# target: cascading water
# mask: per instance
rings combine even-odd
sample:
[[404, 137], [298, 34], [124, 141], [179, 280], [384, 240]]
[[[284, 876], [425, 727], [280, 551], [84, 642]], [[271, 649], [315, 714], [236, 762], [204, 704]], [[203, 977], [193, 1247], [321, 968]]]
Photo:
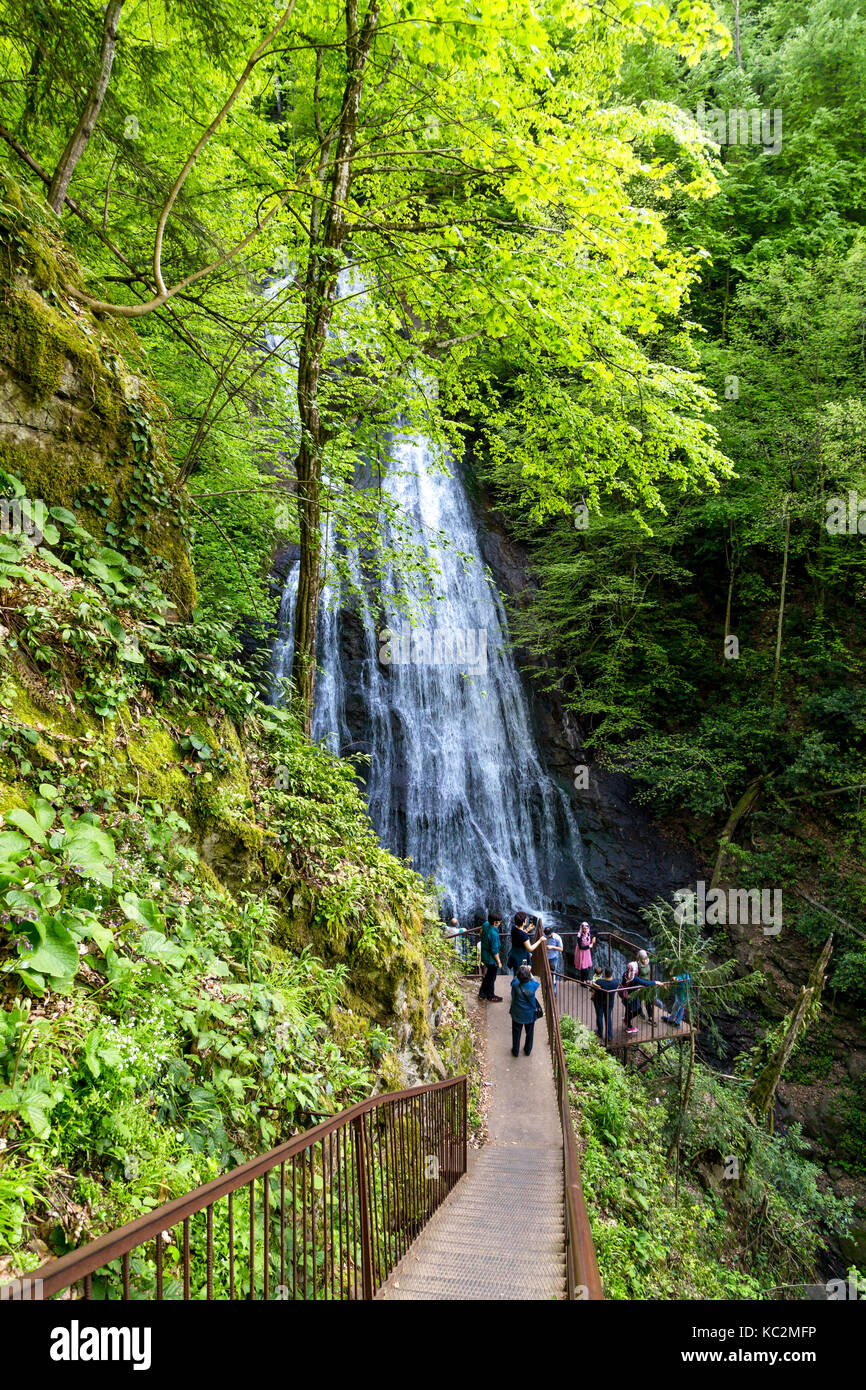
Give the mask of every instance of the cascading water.
[[[337, 751], [362, 750], [370, 755], [367, 794], [371, 818], [384, 844], [443, 887], [445, 909], [464, 920], [496, 906], [506, 915], [518, 908], [548, 915], [553, 901], [585, 903], [588, 913], [601, 911], [597, 895], [584, 870], [581, 838], [567, 793], [543, 770], [533, 734], [526, 697], [509, 647], [503, 607], [484, 570], [474, 518], [459, 474], [442, 472], [441, 459], [425, 439], [396, 438], [382, 486], [411, 527], [413, 542], [439, 571], [433, 602], [409, 620], [399, 615], [399, 579], [391, 569], [373, 603], [389, 617], [390, 641], [369, 610], [360, 614], [363, 633], [360, 655], [347, 653], [340, 626], [351, 621], [327, 587], [320, 609], [314, 735]], [[298, 567], [294, 564], [287, 578], [280, 611], [280, 634], [274, 650], [275, 695], [290, 672]], [[363, 588], [360, 566], [353, 562], [354, 583]]]

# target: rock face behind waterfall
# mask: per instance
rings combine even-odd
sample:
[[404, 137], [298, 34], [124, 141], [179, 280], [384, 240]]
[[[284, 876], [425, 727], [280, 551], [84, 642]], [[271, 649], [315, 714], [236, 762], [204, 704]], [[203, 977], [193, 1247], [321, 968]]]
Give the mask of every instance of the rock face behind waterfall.
[[[660, 897], [670, 898], [674, 890], [694, 883], [702, 872], [687, 842], [676, 842], [662, 833], [647, 812], [633, 801], [633, 786], [626, 776], [603, 771], [583, 748], [583, 730], [555, 693], [540, 692], [530, 677], [522, 673], [532, 716], [535, 738], [552, 773], [568, 790], [585, 849], [585, 868], [605, 904], [604, 916], [628, 929], [643, 930], [640, 908]], [[479, 519], [478, 531], [483, 559], [505, 597], [519, 605], [532, 588], [530, 561], [524, 548], [508, 536], [483, 493], [477, 503]], [[529, 653], [515, 649], [517, 668], [529, 666]], [[579, 767], [587, 767], [588, 787], [577, 788]]]

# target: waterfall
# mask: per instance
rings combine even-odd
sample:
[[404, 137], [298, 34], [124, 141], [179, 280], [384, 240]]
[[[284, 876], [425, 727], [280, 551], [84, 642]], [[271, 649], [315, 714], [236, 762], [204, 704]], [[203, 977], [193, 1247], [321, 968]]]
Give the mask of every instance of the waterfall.
[[[389, 568], [373, 606], [343, 599], [332, 583], [325, 583], [319, 618], [314, 737], [339, 752], [365, 752], [371, 760], [364, 774], [370, 816], [382, 842], [444, 888], [443, 907], [466, 924], [478, 913], [497, 907], [506, 920], [518, 907], [549, 918], [551, 902], [585, 903], [587, 913], [601, 911], [598, 896], [584, 870], [582, 841], [568, 794], [542, 767], [527, 701], [507, 638], [507, 625], [500, 598], [484, 568], [474, 517], [458, 470], [444, 471], [441, 452], [422, 437], [395, 436], [381, 487], [390, 496], [421, 554], [438, 569], [432, 603], [420, 608], [422, 584], [408, 590], [417, 603], [407, 616], [402, 612], [399, 576]], [[298, 570], [295, 563], [287, 576], [274, 652], [275, 697], [290, 672]], [[347, 557], [356, 586], [364, 588], [360, 561]], [[383, 523], [384, 542], [397, 543]]]

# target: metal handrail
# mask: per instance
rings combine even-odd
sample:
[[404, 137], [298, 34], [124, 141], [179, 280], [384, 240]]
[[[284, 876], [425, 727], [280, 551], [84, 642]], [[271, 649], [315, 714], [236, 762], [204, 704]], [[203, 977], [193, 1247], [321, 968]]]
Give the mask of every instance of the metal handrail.
[[[60, 1258], [48, 1262], [28, 1276], [31, 1297], [48, 1298], [81, 1282], [83, 1299], [93, 1298], [93, 1276], [105, 1272], [107, 1284], [121, 1282], [123, 1299], [129, 1299], [134, 1275], [138, 1297], [166, 1298], [166, 1265], [170, 1250], [180, 1278], [170, 1278], [168, 1296], [215, 1298], [215, 1286], [227, 1288], [229, 1298], [372, 1299], [420, 1230], [467, 1169], [467, 1076], [461, 1076], [367, 1099], [190, 1192]], [[193, 1250], [192, 1218], [204, 1214], [203, 1243]], [[270, 1184], [275, 1168], [280, 1170], [277, 1191]], [[261, 1200], [257, 1207], [256, 1181], [261, 1181]], [[121, 1270], [107, 1270], [118, 1259]], [[146, 1248], [153, 1242], [153, 1261]]]
[[567, 1288], [569, 1300], [582, 1299], [602, 1300], [604, 1295], [583, 1191], [571, 1116], [567, 1073], [562, 1042], [558, 1009], [547, 951], [541, 949], [539, 966], [549, 1041], [562, 1128], [566, 1243]]

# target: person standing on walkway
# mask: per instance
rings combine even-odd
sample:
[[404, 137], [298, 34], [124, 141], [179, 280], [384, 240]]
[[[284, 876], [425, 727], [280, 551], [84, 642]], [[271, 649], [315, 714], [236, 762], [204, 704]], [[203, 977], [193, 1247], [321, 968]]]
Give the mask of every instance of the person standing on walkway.
[[527, 916], [525, 912], [520, 911], [515, 914], [514, 923], [511, 934], [511, 946], [508, 957], [507, 962], [515, 977], [522, 964], [531, 965], [531, 953], [544, 943], [544, 938], [540, 937], [537, 941], [531, 943], [530, 934], [526, 929]]
[[543, 928], [543, 933], [546, 943], [552, 978], [554, 995], [556, 998], [557, 982], [557, 974], [563, 974], [563, 942], [561, 936], [548, 926]]
[[604, 975], [598, 974], [592, 986], [596, 1018], [596, 1033], [603, 1042], [610, 1043], [612, 1036], [612, 1028], [613, 1008], [617, 987], [612, 968], [608, 967], [604, 971]]
[[525, 1028], [525, 1038], [524, 1053], [528, 1056], [532, 1052], [535, 1022], [541, 1011], [535, 998], [540, 983], [532, 978], [531, 968], [528, 963], [523, 963], [519, 967], [511, 985], [512, 1055], [517, 1058], [520, 1048], [521, 1033]]
[[596, 943], [596, 939], [592, 934], [589, 923], [585, 921], [580, 924], [575, 950], [575, 964], [578, 974], [578, 979], [586, 985], [591, 978], [592, 966], [592, 949]]
[[494, 989], [498, 970], [501, 965], [501, 942], [499, 930], [501, 919], [497, 913], [491, 913], [489, 919], [484, 922], [481, 931], [481, 962], [485, 972], [479, 992], [478, 999], [493, 1002], [501, 1002], [501, 997], [495, 994]]
[[637, 976], [643, 986], [638, 997], [637, 1014], [645, 1007], [647, 1020], [652, 1022], [654, 1014], [654, 988], [646, 988], [647, 985], [654, 986], [652, 966], [646, 949], [640, 949], [637, 954]]
[[690, 977], [687, 973], [675, 977], [675, 996], [674, 1003], [669, 1014], [663, 1016], [663, 1020], [672, 1026], [678, 1028], [682, 1026], [684, 1016], [686, 1008], [688, 988]]
[[635, 982], [637, 977], [637, 963], [633, 961], [628, 963], [623, 973], [620, 985], [620, 990], [623, 1002], [625, 1014], [625, 1032], [632, 1035], [638, 1031], [633, 1020], [639, 1008], [639, 1003], [632, 998], [638, 987]]
[[452, 916], [444, 927], [444, 936], [453, 942], [455, 951], [460, 961], [465, 965], [470, 958], [472, 951], [472, 943], [468, 940], [470, 929], [460, 927], [456, 916]]

